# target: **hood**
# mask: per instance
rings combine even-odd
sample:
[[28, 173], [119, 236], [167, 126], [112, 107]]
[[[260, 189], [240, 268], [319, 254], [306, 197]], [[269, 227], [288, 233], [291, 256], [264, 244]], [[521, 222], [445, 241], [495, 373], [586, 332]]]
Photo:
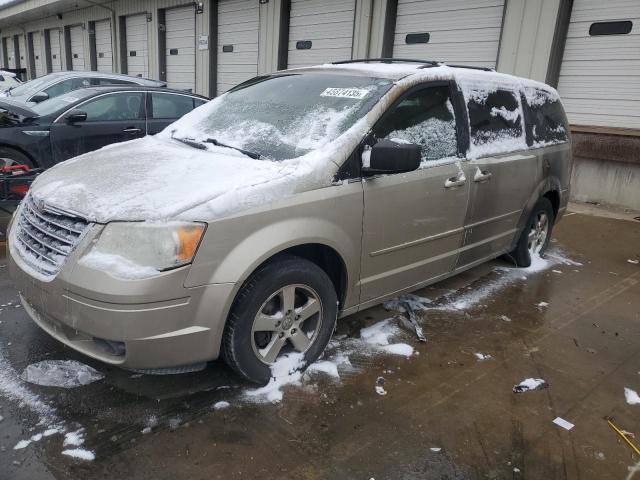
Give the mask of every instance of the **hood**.
[[112, 145], [58, 164], [38, 177], [29, 191], [35, 199], [55, 208], [101, 223], [117, 220], [130, 221], [148, 220], [153, 221], [178, 219], [206, 221], [221, 217], [252, 206], [262, 205], [287, 195], [332, 182], [332, 167], [319, 172], [317, 168], [318, 162], [303, 161], [304, 157], [281, 162], [251, 159], [230, 149], [213, 147], [208, 151], [199, 150], [170, 139], [150, 137]]
[[40, 116], [40, 115], [31, 109], [28, 104], [21, 102], [13, 101], [3, 97], [0, 101], [0, 110], [5, 110], [21, 117], [28, 118], [36, 118]]

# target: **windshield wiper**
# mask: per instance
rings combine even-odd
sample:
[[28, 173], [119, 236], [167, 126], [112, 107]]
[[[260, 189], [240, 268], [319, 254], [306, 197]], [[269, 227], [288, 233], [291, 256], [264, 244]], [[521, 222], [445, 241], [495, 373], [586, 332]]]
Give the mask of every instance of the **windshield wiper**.
[[229, 145], [220, 142], [213, 138], [208, 138], [203, 141], [198, 141], [194, 139], [186, 138], [174, 137], [172, 136], [171, 138], [185, 144], [197, 149], [203, 150], [207, 150], [205, 143], [209, 143], [216, 146], [233, 149], [240, 152], [249, 157], [255, 159], [259, 159], [263, 157], [260, 154], [253, 152]]
[[255, 159], [259, 159], [263, 157], [258, 153], [246, 150], [236, 147], [222, 143], [213, 138], [208, 138], [203, 142], [210, 143], [216, 146], [233, 149], [240, 152], [249, 157]]
[[203, 150], [207, 150], [207, 147], [203, 143], [196, 141], [192, 139], [175, 137], [172, 136], [171, 138], [187, 145], [197, 149]]

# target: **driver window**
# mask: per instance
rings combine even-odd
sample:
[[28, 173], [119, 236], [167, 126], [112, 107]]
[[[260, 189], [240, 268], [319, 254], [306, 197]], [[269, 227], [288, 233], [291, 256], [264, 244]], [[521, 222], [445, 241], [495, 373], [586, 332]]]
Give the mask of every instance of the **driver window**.
[[376, 127], [374, 133], [378, 140], [385, 139], [416, 144], [422, 147], [422, 162], [432, 161], [450, 157], [456, 157], [458, 151], [455, 115], [450, 96], [450, 88], [446, 86], [437, 86], [419, 90], [405, 97]]
[[90, 101], [83, 105], [78, 107], [77, 109], [87, 113], [87, 122], [96, 121], [111, 121], [144, 119], [141, 107], [143, 103], [143, 94], [138, 92], [124, 92], [121, 93], [106, 95]]

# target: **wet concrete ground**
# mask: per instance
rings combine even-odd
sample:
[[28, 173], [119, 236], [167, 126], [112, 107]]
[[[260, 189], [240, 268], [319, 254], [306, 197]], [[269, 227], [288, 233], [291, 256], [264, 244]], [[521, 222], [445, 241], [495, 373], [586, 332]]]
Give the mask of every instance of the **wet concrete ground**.
[[[0, 311], [0, 352], [10, 365], [0, 378], [0, 479], [217, 479], [251, 478], [334, 479], [625, 479], [629, 466], [640, 461], [609, 427], [603, 417], [612, 416], [617, 425], [640, 436], [640, 405], [627, 405], [623, 392], [625, 386], [640, 392], [640, 266], [626, 261], [640, 258], [640, 222], [575, 214], [567, 216], [555, 229], [553, 251], [583, 265], [560, 263], [546, 270], [508, 283], [501, 281], [503, 261], [495, 261], [416, 293], [442, 304], [476, 291], [490, 293], [462, 310], [428, 310], [420, 313], [428, 341], [420, 344], [411, 332], [403, 332], [398, 340], [410, 343], [419, 353], [410, 357], [352, 354], [353, 369], [341, 370], [340, 382], [316, 374], [299, 386], [286, 387], [283, 401], [277, 404], [252, 404], [242, 397], [248, 387], [233, 376], [221, 363], [211, 364], [205, 371], [187, 375], [162, 377], [142, 376], [104, 366], [63, 347], [38, 329], [16, 305], [17, 297], [4, 268], [0, 266], [0, 304], [14, 303]], [[12, 446], [33, 434], [37, 415], [1, 394], [4, 382], [29, 364], [44, 359], [76, 359], [97, 368], [107, 376], [101, 381], [71, 390], [28, 385], [29, 390], [51, 404], [68, 429], [77, 423], [87, 428], [85, 447], [96, 453], [95, 462], [85, 462], [62, 456], [61, 435], [54, 435], [15, 452]], [[340, 321], [338, 335], [358, 336], [361, 327], [394, 315], [379, 306]], [[550, 388], [519, 394], [512, 393], [512, 387], [528, 376], [546, 379]], [[570, 432], [551, 423], [557, 415], [576, 424]], [[374, 389], [378, 376], [384, 376], [387, 395], [379, 396]], [[140, 432], [152, 416], [158, 423], [148, 435]], [[230, 408], [215, 411], [211, 406], [222, 399], [231, 402]], [[476, 360], [476, 351], [492, 355], [490, 360]]]

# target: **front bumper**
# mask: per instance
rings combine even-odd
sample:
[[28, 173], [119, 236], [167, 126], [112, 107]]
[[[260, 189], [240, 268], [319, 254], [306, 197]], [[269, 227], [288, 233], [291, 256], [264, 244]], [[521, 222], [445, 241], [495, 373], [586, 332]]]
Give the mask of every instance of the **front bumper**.
[[217, 284], [190, 288], [184, 287], [189, 266], [162, 273], [152, 278], [136, 280], [117, 279], [101, 271], [90, 269], [76, 262], [88, 248], [95, 234], [87, 236], [67, 259], [62, 271], [52, 280], [45, 281], [30, 273], [30, 269], [8, 243], [8, 256], [9, 270], [26, 311], [41, 328], [66, 345], [82, 353], [107, 363], [135, 369], [155, 369], [187, 366], [212, 360], [218, 357], [222, 332], [234, 291], [234, 283]]

